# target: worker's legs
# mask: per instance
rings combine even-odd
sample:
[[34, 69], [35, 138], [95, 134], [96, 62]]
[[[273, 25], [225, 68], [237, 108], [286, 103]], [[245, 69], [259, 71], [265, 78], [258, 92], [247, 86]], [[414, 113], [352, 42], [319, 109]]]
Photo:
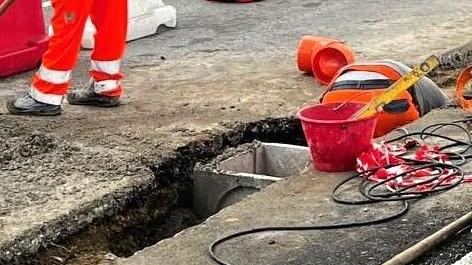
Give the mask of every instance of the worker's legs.
[[[14, 101], [9, 102], [8, 107], [10, 111], [15, 114], [48, 115], [60, 114], [60, 107], [64, 94], [66, 94], [70, 84], [71, 71], [76, 63], [86, 20], [92, 9], [93, 0], [52, 0], [52, 4], [55, 12], [52, 21], [54, 33], [50, 40], [48, 48], [43, 57], [41, 66], [34, 76], [32, 84], [28, 93], [22, 97], [18, 98]], [[55, 113], [48, 113], [48, 110], [54, 109]]]
[[124, 54], [127, 31], [128, 14], [127, 13], [127, 0], [95, 0], [91, 12], [91, 19], [97, 31], [95, 35], [95, 46], [91, 56], [91, 65], [90, 74], [92, 82], [89, 88], [73, 91], [68, 96], [68, 100], [70, 104], [94, 105], [96, 106], [109, 107], [117, 106], [120, 98], [123, 92], [123, 88], [121, 83], [123, 76], [121, 69], [121, 60]]
[[92, 79], [96, 81], [95, 89], [97, 93], [103, 93], [112, 96], [121, 96], [122, 92], [121, 80], [124, 76], [120, 71], [120, 66], [124, 53], [127, 31], [128, 18], [127, 9], [128, 0], [95, 0], [91, 15], [91, 19], [97, 30], [95, 37], [95, 46], [91, 58], [91, 68], [90, 75]]
[[54, 33], [50, 40], [47, 52], [44, 54], [41, 67], [34, 77], [31, 94], [35, 99], [41, 102], [60, 106], [64, 93], [65, 95], [70, 85], [70, 81], [71, 71], [75, 65], [78, 57], [84, 28], [87, 18], [90, 14], [92, 8], [93, 0], [54, 0], [52, 1], [55, 12], [52, 22]]

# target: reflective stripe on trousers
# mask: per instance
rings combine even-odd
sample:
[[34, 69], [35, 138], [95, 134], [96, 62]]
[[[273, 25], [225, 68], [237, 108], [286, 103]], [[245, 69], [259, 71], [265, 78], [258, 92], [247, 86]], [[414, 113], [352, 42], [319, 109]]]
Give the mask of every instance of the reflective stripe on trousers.
[[[71, 71], [75, 66], [79, 51], [86, 20], [90, 17], [97, 30], [95, 37], [95, 47], [91, 56], [92, 62], [90, 72], [91, 78], [99, 83], [108, 80], [115, 80], [106, 83], [102, 92], [112, 91], [116, 95], [121, 95], [121, 80], [123, 76], [120, 70], [120, 63], [123, 56], [127, 31], [127, 0], [52, 0], [52, 5], [54, 9], [54, 15], [51, 21], [54, 33], [50, 40], [49, 46], [42, 60], [42, 65], [35, 75], [31, 88], [30, 93], [36, 100], [51, 104], [57, 104], [67, 92], [70, 86]], [[113, 88], [112, 82], [117, 85]]]

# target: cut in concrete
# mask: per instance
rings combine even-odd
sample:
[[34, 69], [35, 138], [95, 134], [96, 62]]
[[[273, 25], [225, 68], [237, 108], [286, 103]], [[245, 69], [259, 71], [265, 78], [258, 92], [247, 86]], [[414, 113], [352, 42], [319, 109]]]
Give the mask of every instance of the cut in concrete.
[[308, 147], [274, 143], [266, 143], [256, 142], [251, 144], [247, 144], [235, 149], [230, 149], [209, 163], [204, 165], [196, 165], [193, 176], [193, 201], [195, 213], [200, 217], [207, 217], [230, 205], [237, 203], [247, 196], [256, 192], [282, 178], [299, 174], [311, 165]]
[[[448, 192], [426, 198], [412, 203], [410, 212], [403, 217], [390, 222], [372, 226], [327, 231], [295, 232], [270, 232], [241, 237], [225, 243], [217, 249], [217, 254], [232, 265], [253, 264], [283, 265], [320, 264], [350, 265], [355, 264], [378, 265], [449, 223], [470, 211], [472, 203], [472, 185], [463, 185]], [[301, 175], [279, 181], [235, 205], [225, 208], [202, 224], [186, 230], [171, 238], [138, 252], [133, 257], [118, 260], [119, 265], [148, 265], [152, 264], [199, 265], [213, 264], [207, 253], [207, 249], [211, 242], [223, 236], [246, 229], [270, 226], [305, 225], [317, 225], [377, 219], [399, 211], [402, 203], [383, 203], [366, 206], [348, 206], [335, 204], [330, 199], [330, 194], [335, 185], [349, 174], [329, 174], [311, 170]], [[411, 126], [411, 130], [422, 128], [429, 124], [463, 118], [465, 114], [456, 110], [442, 110], [430, 114], [418, 122]], [[343, 191], [347, 197], [356, 196], [358, 189], [357, 183]], [[445, 135], [456, 136], [454, 131], [444, 130]], [[472, 165], [465, 165], [464, 170], [472, 173]]]
[[[219, 151], [222, 146], [238, 142], [236, 138], [267, 131], [262, 122], [240, 134], [222, 137], [218, 132], [228, 127], [220, 125], [237, 122], [241, 125], [268, 118], [286, 117], [300, 106], [320, 95], [324, 89], [314, 84], [312, 77], [303, 75], [296, 69], [295, 53], [298, 40], [305, 34], [325, 35], [343, 39], [353, 46], [360, 60], [389, 58], [412, 64], [434, 53], [438, 53], [470, 41], [472, 34], [470, 19], [470, 0], [440, 0], [416, 1], [413, 5], [410, 0], [334, 1], [301, 0], [297, 1], [275, 0], [236, 5], [207, 1], [169, 0], [165, 3], [175, 6], [179, 12], [179, 28], [129, 43], [123, 65], [126, 94], [120, 109], [98, 109], [64, 104], [64, 116], [51, 118], [15, 117], [8, 115], [3, 105], [8, 97], [22, 93], [30, 85], [32, 72], [1, 80], [0, 85], [0, 165], [0, 264], [24, 264], [24, 258], [55, 242], [70, 238], [96, 224], [107, 224], [114, 228], [127, 228], [129, 211], [138, 211], [151, 200], [150, 217], [167, 213], [192, 192], [181, 188], [190, 186], [190, 175], [195, 161]], [[88, 84], [89, 53], [83, 52], [73, 78], [74, 88]], [[434, 15], [434, 23], [416, 23], [427, 20]], [[105, 247], [99, 251], [111, 251]]]

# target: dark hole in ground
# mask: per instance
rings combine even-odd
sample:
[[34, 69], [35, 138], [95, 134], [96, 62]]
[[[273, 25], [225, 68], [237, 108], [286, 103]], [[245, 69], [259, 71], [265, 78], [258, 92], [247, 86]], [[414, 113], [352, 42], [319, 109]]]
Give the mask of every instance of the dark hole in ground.
[[268, 142], [302, 145], [307, 146], [300, 123], [296, 118], [291, 118], [270, 119], [244, 124], [225, 124], [231, 129], [227, 132], [214, 133], [204, 140], [192, 142], [185, 146], [177, 149], [174, 156], [157, 165], [151, 163], [146, 164], [154, 173], [156, 182], [145, 190], [145, 194], [138, 194], [133, 198], [126, 198], [129, 200], [127, 209], [119, 215], [110, 217], [94, 224], [78, 234], [72, 235], [64, 235], [64, 239], [56, 245], [51, 245], [41, 250], [37, 256], [25, 260], [24, 264], [45, 265], [55, 264], [66, 265], [80, 265], [105, 264], [117, 257], [127, 257], [140, 250], [172, 236], [188, 227], [196, 225], [203, 221], [196, 218], [192, 210], [192, 174], [195, 163], [207, 161], [222, 153], [225, 149], [256, 140]]
[[[293, 118], [272, 119], [246, 124], [228, 125], [233, 128], [227, 133], [217, 133], [204, 140], [190, 143], [186, 146], [178, 149], [175, 155], [159, 165], [149, 164], [156, 176], [156, 182], [141, 194], [129, 199], [128, 206], [125, 211], [118, 215], [110, 217], [94, 224], [78, 234], [68, 235], [57, 245], [51, 245], [44, 249], [36, 257], [32, 257], [19, 264], [27, 264], [44, 265], [48, 264], [77, 265], [109, 264], [117, 256], [126, 257], [143, 248], [154, 244], [202, 221], [196, 218], [192, 210], [191, 178], [193, 167], [197, 161], [207, 161], [222, 153], [224, 149], [246, 143], [251, 142], [256, 139], [262, 141], [301, 145], [306, 145], [299, 122]], [[416, 264], [451, 264], [441, 262], [455, 260], [470, 249], [470, 233], [467, 231], [421, 259]], [[456, 248], [461, 248], [460, 252], [456, 252]]]

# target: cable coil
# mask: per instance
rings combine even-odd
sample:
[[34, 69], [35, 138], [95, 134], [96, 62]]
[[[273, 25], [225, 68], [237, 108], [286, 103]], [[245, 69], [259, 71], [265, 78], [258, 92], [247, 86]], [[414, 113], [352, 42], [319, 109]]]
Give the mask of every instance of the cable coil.
[[[390, 221], [405, 215], [409, 210], [409, 205], [408, 201], [420, 199], [453, 189], [463, 182], [465, 175], [461, 167], [467, 163], [472, 157], [471, 151], [472, 147], [472, 134], [469, 132], [468, 125], [472, 124], [472, 116], [465, 119], [459, 120], [448, 123], [437, 123], [427, 127], [420, 132], [408, 133], [386, 142], [387, 144], [408, 140], [412, 140], [418, 143], [433, 138], [448, 142], [447, 144], [440, 147], [439, 150], [449, 158], [452, 163], [446, 163], [434, 160], [430, 161], [422, 161], [408, 158], [405, 156], [398, 156], [408, 165], [412, 167], [412, 169], [379, 182], [375, 183], [369, 182], [369, 177], [376, 172], [379, 168], [361, 172], [347, 178], [336, 185], [332, 192], [331, 196], [334, 202], [345, 205], [365, 205], [383, 202], [388, 202], [397, 201], [402, 202], [403, 207], [399, 212], [383, 218], [358, 222], [337, 223], [322, 225], [298, 226], [269, 226], [246, 230], [227, 235], [212, 242], [208, 249], [208, 256], [219, 265], [232, 265], [225, 261], [215, 253], [217, 247], [230, 240], [244, 236], [263, 232], [286, 231], [307, 231], [340, 229], [358, 227], [378, 224]], [[436, 173], [432, 174], [428, 179], [399, 188], [393, 191], [385, 191], [384, 185], [391, 181], [425, 169], [429, 169]], [[359, 184], [359, 192], [364, 199], [355, 200], [342, 198], [339, 192], [343, 186], [355, 180], [361, 180]], [[457, 129], [464, 134], [467, 139], [455, 138], [440, 134], [438, 131], [445, 129]], [[449, 172], [450, 177], [454, 176], [456, 178], [450, 183], [443, 183], [445, 178], [439, 179], [444, 172]], [[430, 189], [425, 191], [419, 191], [415, 189], [420, 186], [434, 183]], [[388, 168], [393, 167], [398, 165], [389, 165]]]

